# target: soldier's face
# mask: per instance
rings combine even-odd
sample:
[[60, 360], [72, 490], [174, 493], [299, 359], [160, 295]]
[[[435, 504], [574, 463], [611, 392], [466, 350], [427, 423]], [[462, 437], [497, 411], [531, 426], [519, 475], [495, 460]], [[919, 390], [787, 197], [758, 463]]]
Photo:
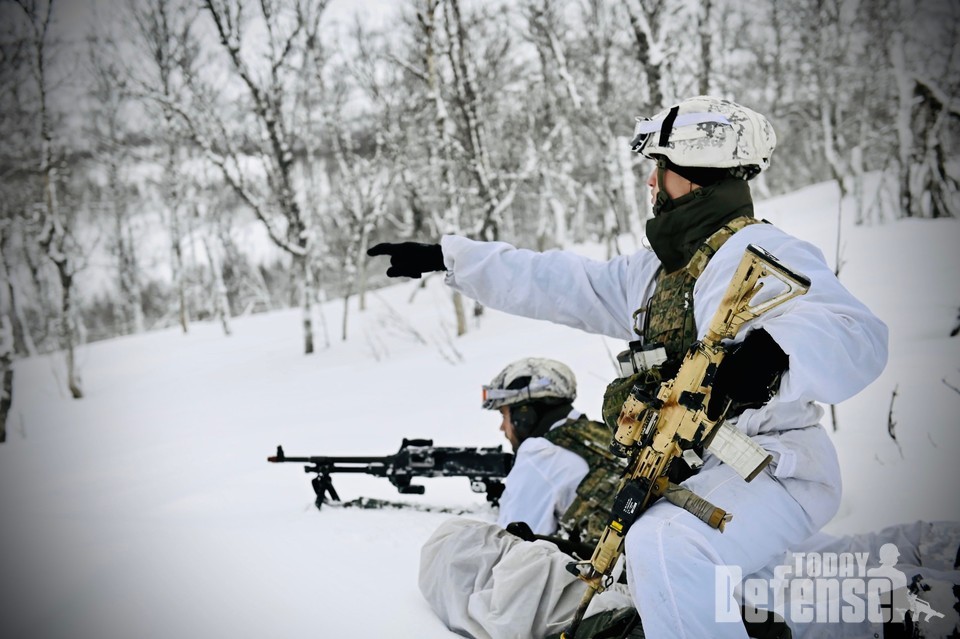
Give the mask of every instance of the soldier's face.
[[671, 199], [676, 199], [693, 191], [698, 186], [669, 169], [664, 170], [664, 184], [660, 186], [658, 178], [658, 169], [655, 165], [647, 180], [647, 185], [651, 190], [651, 204], [655, 203], [657, 195], [662, 188]]
[[501, 430], [510, 443], [514, 451], [516, 451], [520, 443], [511, 420], [509, 407], [501, 407], [499, 410], [502, 416], [502, 421], [500, 427]]

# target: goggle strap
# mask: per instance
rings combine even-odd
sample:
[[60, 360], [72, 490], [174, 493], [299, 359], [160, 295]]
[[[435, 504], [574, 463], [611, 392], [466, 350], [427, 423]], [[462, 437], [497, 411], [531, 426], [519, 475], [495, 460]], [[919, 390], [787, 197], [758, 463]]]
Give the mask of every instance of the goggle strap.
[[531, 381], [527, 387], [518, 389], [509, 389], [493, 387], [486, 385], [483, 386], [483, 401], [502, 399], [508, 399], [516, 397], [522, 397], [525, 393], [529, 399], [533, 391], [549, 386], [552, 381], [548, 378], [541, 377]]
[[[677, 128], [706, 123], [714, 123], [730, 125], [730, 120], [722, 114], [714, 112], [695, 112], [677, 115], [673, 123], [672, 128]], [[663, 120], [652, 120], [648, 118], [637, 118], [634, 133], [635, 138], [641, 134], [649, 134], [661, 130], [663, 124]]]

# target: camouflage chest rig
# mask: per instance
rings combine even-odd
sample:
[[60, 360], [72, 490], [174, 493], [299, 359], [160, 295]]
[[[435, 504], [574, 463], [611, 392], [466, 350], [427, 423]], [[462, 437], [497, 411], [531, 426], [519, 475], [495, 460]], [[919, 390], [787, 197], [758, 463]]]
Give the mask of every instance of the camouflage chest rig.
[[[659, 344], [665, 347], [668, 362], [679, 362], [689, 348], [698, 338], [694, 314], [693, 293], [696, 282], [713, 256], [732, 235], [746, 226], [765, 222], [752, 217], [742, 216], [728, 222], [704, 241], [684, 268], [668, 274], [661, 268], [657, 275], [656, 288], [646, 307], [634, 312], [635, 331], [641, 336], [644, 344]], [[636, 327], [639, 314], [643, 314], [643, 327], [639, 331]]]
[[[662, 372], [668, 371], [671, 362], [679, 363], [686, 351], [698, 338], [694, 315], [693, 294], [695, 283], [711, 258], [734, 233], [747, 226], [764, 222], [744, 215], [730, 221], [704, 241], [684, 268], [672, 273], [658, 272], [656, 289], [648, 304], [634, 313], [635, 324], [639, 314], [644, 316], [643, 328], [634, 328], [645, 344], [662, 344], [667, 352], [667, 361], [664, 366], [613, 381], [605, 394], [603, 408], [604, 423], [593, 422], [585, 417], [567, 422], [543, 435], [547, 440], [580, 456], [588, 463], [589, 471], [577, 488], [575, 500], [559, 519], [560, 529], [568, 539], [595, 545], [603, 531], [627, 461], [610, 453], [610, 439], [623, 403], [632, 386], [639, 381], [653, 385], [660, 385]], [[684, 477], [678, 474], [674, 480], [678, 482]]]
[[606, 525], [610, 505], [613, 501], [621, 477], [626, 467], [626, 461], [615, 456], [609, 451], [610, 433], [604, 424], [590, 420], [585, 415], [575, 420], [569, 419], [563, 424], [552, 429], [543, 436], [547, 440], [580, 456], [587, 462], [589, 469], [587, 474], [578, 486], [574, 500], [559, 519], [559, 527], [566, 538], [590, 544], [596, 544]]
[[[672, 378], [689, 347], [697, 340], [697, 325], [693, 305], [693, 289], [711, 258], [737, 231], [748, 226], [765, 222], [749, 216], [742, 216], [731, 220], [704, 241], [690, 259], [686, 266], [671, 273], [664, 273], [662, 266], [657, 275], [657, 286], [647, 304], [633, 312], [634, 331], [642, 340], [630, 343], [631, 348], [640, 347], [647, 349], [661, 345], [666, 352], [666, 361], [631, 375], [620, 377], [609, 384], [603, 397], [603, 421], [613, 434], [617, 429], [617, 420], [624, 402], [634, 386], [646, 387], [650, 394], [654, 394], [662, 381]], [[676, 463], [670, 469], [670, 480], [678, 484], [695, 473], [686, 464]], [[641, 328], [637, 319], [642, 315], [643, 323]]]
[[[642, 339], [630, 345], [641, 344], [645, 347], [657, 345], [665, 347], [667, 360], [663, 364], [632, 375], [620, 377], [609, 384], [604, 394], [602, 413], [603, 420], [612, 433], [617, 431], [616, 422], [627, 396], [635, 385], [647, 386], [653, 395], [665, 377], [669, 379], [675, 372], [685, 353], [698, 337], [694, 312], [693, 293], [696, 282], [712, 257], [733, 234], [749, 225], [767, 222], [748, 216], [741, 216], [728, 222], [704, 241], [691, 258], [686, 266], [672, 273], [665, 273], [661, 267], [657, 275], [655, 291], [645, 306], [634, 311], [634, 332]], [[642, 315], [642, 326], [639, 320]]]

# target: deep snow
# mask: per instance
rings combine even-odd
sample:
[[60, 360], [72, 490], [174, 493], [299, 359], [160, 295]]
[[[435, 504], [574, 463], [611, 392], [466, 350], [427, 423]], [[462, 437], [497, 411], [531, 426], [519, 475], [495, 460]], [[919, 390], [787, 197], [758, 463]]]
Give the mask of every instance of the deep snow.
[[[349, 342], [338, 341], [342, 301], [322, 307], [333, 344], [311, 356], [303, 356], [299, 310], [236, 318], [229, 338], [213, 323], [194, 323], [186, 336], [173, 329], [90, 344], [80, 354], [86, 397], [78, 402], [66, 396], [58, 356], [18, 360], [7, 444], [0, 446], [0, 637], [85, 639], [199, 637], [452, 637], [421, 599], [416, 582], [419, 546], [447, 515], [415, 511], [315, 510], [308, 475], [297, 465], [271, 465], [265, 459], [282, 443], [287, 454], [391, 454], [405, 437], [432, 437], [437, 445], [495, 446], [502, 443], [496, 415], [480, 410], [480, 387], [508, 362], [523, 356], [553, 357], [569, 364], [579, 377], [578, 409], [598, 417], [601, 393], [613, 370], [609, 354], [624, 347], [614, 340], [488, 310], [466, 336], [454, 339], [450, 293], [434, 275], [423, 290], [408, 281], [369, 294], [363, 313], [352, 303]], [[959, 483], [960, 337], [949, 338], [960, 304], [959, 220], [907, 220], [855, 228], [847, 202], [841, 238], [841, 280], [891, 327], [890, 361], [884, 374], [865, 391], [839, 406], [836, 439], [846, 489], [841, 511], [826, 530], [837, 533], [865, 531], [916, 518], [960, 520]], [[760, 204], [757, 214], [820, 246], [832, 265], [836, 251], [838, 189], [825, 183]], [[343, 499], [365, 496], [471, 508], [473, 517], [494, 520], [494, 513], [463, 479], [427, 480], [424, 496], [399, 496], [386, 481], [362, 476], [337, 476], [334, 481]], [[886, 434], [893, 389], [897, 443]], [[574, 249], [600, 257], [599, 246]]]

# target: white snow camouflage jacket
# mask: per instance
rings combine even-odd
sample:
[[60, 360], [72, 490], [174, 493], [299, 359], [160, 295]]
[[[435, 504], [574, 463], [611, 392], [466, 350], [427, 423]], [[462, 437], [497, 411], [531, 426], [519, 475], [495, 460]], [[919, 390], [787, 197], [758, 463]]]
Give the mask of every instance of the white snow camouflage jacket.
[[[783, 376], [778, 394], [764, 408], [747, 410], [732, 422], [775, 456], [773, 472], [820, 527], [834, 515], [837, 503], [821, 504], [803, 484], [810, 481], [834, 487], [839, 498], [840, 472], [833, 444], [819, 423], [824, 411], [816, 402], [838, 403], [855, 395], [878, 377], [886, 364], [888, 332], [885, 324], [845, 289], [832, 272], [819, 249], [768, 224], [756, 224], [736, 232], [715, 254], [698, 279], [694, 291], [694, 313], [699, 337], [703, 336], [748, 244], [755, 244], [774, 254], [787, 266], [811, 278], [810, 291], [745, 325], [738, 335], [738, 342], [753, 328], [764, 327], [789, 357], [789, 369]], [[645, 307], [654, 290], [659, 261], [651, 249], [601, 262], [566, 251], [533, 252], [500, 242], [479, 242], [447, 234], [441, 240], [448, 285], [491, 308], [521, 316], [546, 320], [619, 339], [635, 340], [632, 315], [636, 309]]]

